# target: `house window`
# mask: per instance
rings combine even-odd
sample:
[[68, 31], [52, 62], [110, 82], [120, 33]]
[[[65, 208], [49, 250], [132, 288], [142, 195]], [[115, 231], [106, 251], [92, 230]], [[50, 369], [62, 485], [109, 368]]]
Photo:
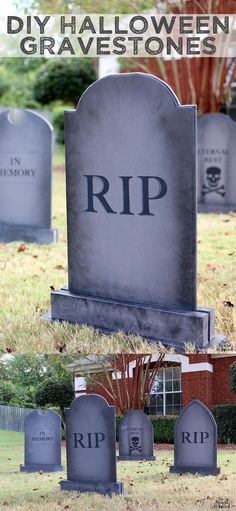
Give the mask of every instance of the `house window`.
[[177, 366], [169, 367], [161, 368], [158, 372], [153, 386], [150, 394], [148, 406], [145, 407], [145, 412], [149, 415], [179, 415], [182, 405], [181, 371], [181, 367]]

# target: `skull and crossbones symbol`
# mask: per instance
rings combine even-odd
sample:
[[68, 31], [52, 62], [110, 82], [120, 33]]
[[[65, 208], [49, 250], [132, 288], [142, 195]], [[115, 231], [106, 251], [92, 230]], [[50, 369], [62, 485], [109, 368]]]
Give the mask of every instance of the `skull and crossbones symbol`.
[[137, 451], [141, 452], [141, 445], [139, 445], [140, 441], [140, 440], [139, 436], [132, 436], [131, 439], [130, 448], [130, 452]]
[[207, 181], [209, 186], [203, 184], [202, 191], [202, 195], [205, 195], [212, 192], [216, 192], [217, 193], [223, 197], [225, 196], [225, 189], [224, 185], [219, 186], [219, 184], [221, 177], [221, 169], [217, 167], [209, 167], [206, 171], [206, 175]]

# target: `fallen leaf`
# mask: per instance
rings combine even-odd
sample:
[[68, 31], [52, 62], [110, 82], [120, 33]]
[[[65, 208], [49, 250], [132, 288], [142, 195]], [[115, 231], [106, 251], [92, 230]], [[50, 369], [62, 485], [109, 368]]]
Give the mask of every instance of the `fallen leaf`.
[[21, 244], [20, 244], [17, 250], [17, 252], [25, 252], [23, 251], [27, 250], [27, 246], [23, 243]]
[[228, 474], [222, 474], [220, 478], [220, 480], [228, 480], [229, 477]]
[[234, 306], [234, 304], [230, 301], [223, 301], [223, 305], [226, 307], [233, 308]]
[[65, 270], [65, 269], [62, 265], [58, 264], [55, 268], [57, 270]]

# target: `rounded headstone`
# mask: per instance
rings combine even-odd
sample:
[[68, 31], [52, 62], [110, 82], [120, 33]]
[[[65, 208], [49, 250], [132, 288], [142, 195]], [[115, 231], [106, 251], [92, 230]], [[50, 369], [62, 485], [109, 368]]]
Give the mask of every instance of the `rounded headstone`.
[[210, 113], [202, 116], [198, 121], [198, 184], [197, 189], [199, 210], [209, 212], [226, 212], [236, 208], [236, 174], [235, 170], [236, 150], [236, 123], [227, 115], [220, 113]]
[[218, 474], [220, 470], [217, 466], [217, 426], [214, 417], [208, 408], [198, 400], [193, 400], [183, 409], [175, 427], [174, 454], [174, 466], [170, 467], [170, 471], [180, 473], [188, 472], [206, 475], [213, 475]]
[[20, 467], [20, 471], [31, 472], [41, 470], [46, 471], [59, 471], [63, 470], [63, 466], [61, 464], [61, 418], [59, 414], [49, 409], [45, 412], [37, 410], [30, 413], [25, 419], [24, 429], [25, 441], [25, 465]]
[[155, 456], [153, 454], [153, 446], [154, 436], [152, 423], [147, 415], [142, 410], [130, 410], [121, 420], [119, 431], [119, 460], [128, 460], [132, 461], [139, 460], [155, 460]]
[[67, 480], [61, 482], [61, 490], [93, 491], [104, 494], [123, 493], [123, 484], [117, 482], [116, 469], [115, 417], [114, 406], [109, 406], [106, 400], [99, 395], [91, 394], [77, 397], [72, 403], [69, 409], [65, 410], [66, 426], [67, 473]]

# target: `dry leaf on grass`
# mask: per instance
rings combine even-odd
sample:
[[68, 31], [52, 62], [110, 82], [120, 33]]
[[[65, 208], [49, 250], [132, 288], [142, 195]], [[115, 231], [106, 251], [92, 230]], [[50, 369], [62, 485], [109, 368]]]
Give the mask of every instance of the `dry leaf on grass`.
[[62, 270], [66, 271], [65, 267], [60, 264], [59, 264], [54, 268], [57, 270]]
[[25, 252], [23, 251], [28, 250], [28, 246], [27, 248], [26, 244], [22, 243], [22, 245], [21, 243], [17, 249], [17, 252]]

